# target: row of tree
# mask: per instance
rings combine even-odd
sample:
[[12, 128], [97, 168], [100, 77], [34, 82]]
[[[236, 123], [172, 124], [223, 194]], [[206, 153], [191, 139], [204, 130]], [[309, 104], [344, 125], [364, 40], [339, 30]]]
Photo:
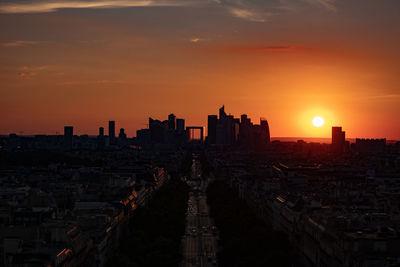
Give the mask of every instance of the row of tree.
[[261, 220], [257, 218], [244, 201], [239, 198], [237, 193], [222, 181], [216, 181], [208, 186], [207, 193], [207, 197], [210, 208], [210, 214], [215, 221], [216, 225], [220, 232], [218, 259], [219, 266], [225, 267], [270, 266], [294, 266], [294, 262], [291, 253], [290, 245], [287, 238], [283, 233], [274, 231], [271, 227]]
[[175, 176], [168, 184], [163, 186], [150, 202], [148, 207], [137, 209], [131, 220], [129, 225], [130, 233], [123, 239], [117, 252], [109, 258], [107, 266], [121, 267], [138, 266], [144, 267], [149, 266], [179, 266], [181, 259], [180, 249], [181, 241], [185, 228], [185, 213], [187, 208], [188, 194], [188, 186]]

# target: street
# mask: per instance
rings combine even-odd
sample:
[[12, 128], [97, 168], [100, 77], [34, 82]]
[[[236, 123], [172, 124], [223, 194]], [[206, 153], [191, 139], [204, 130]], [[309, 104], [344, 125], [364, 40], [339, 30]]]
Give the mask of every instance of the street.
[[218, 232], [212, 220], [209, 216], [209, 211], [207, 203], [206, 191], [208, 184], [208, 180], [201, 176], [201, 165], [195, 154], [193, 157], [191, 176], [186, 180], [191, 189], [189, 195], [186, 223], [185, 235], [182, 239], [182, 250], [183, 258], [181, 266], [184, 267], [191, 267], [198, 266], [205, 267], [218, 266], [216, 253], [217, 249]]

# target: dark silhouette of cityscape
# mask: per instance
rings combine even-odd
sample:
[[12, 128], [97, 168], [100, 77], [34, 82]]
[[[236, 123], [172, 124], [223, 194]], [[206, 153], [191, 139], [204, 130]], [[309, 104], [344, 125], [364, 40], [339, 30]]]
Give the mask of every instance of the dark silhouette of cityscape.
[[123, 127], [116, 136], [117, 121], [108, 121], [108, 136], [103, 125], [96, 136], [75, 135], [73, 125], [64, 126], [64, 135], [45, 135], [25, 136], [14, 134], [0, 137], [0, 182], [1, 266], [260, 266], [400, 266], [400, 142], [388, 142], [384, 139], [365, 139], [347, 140], [342, 127], [333, 126], [331, 144], [312, 142], [271, 140], [269, 122], [264, 118], [256, 125], [245, 113], [238, 118], [227, 114], [223, 105], [217, 115], [208, 115], [206, 138], [203, 125], [186, 126], [184, 119], [170, 114], [166, 120], [149, 119], [147, 128], [138, 130], [135, 137], [128, 138]]

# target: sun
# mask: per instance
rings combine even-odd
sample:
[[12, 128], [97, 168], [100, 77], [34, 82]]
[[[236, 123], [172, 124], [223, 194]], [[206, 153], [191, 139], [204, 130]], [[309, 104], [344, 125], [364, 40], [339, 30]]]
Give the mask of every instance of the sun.
[[315, 116], [312, 120], [312, 124], [316, 127], [321, 127], [323, 126], [325, 122], [323, 118], [320, 116]]

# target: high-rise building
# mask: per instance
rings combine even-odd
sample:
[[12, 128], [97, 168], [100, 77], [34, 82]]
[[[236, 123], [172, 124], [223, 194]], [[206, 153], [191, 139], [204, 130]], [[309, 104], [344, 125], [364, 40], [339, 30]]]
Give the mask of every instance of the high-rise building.
[[114, 141], [115, 137], [115, 121], [109, 121], [109, 139], [111, 145]]
[[270, 134], [268, 121], [265, 119], [260, 119], [260, 123], [262, 132], [262, 136], [261, 137], [263, 142], [265, 140], [266, 143], [270, 143]]
[[150, 118], [149, 119], [149, 126], [151, 138], [151, 141], [154, 143], [160, 144], [165, 142], [166, 140], [166, 132], [168, 128], [168, 122], [167, 120], [163, 121], [157, 120]]
[[216, 140], [217, 128], [218, 119], [217, 115], [208, 115], [208, 129], [207, 127], [208, 143], [211, 144], [216, 144]]
[[268, 121], [265, 119], [260, 119], [260, 125], [254, 125], [246, 114], [242, 114], [240, 118], [234, 118], [234, 116], [226, 114], [224, 106], [219, 109], [219, 118], [215, 115], [208, 115], [208, 143], [213, 145], [214, 138], [213, 134], [215, 124], [215, 144], [220, 145], [234, 145], [236, 144], [245, 147], [263, 147], [270, 142], [270, 133]]
[[219, 110], [219, 119], [222, 119], [226, 117], [226, 114], [224, 110], [224, 104]]
[[176, 130], [178, 134], [184, 134], [185, 130], [185, 120], [183, 119], [176, 119]]
[[65, 148], [70, 149], [73, 147], [73, 126], [65, 126], [64, 129], [64, 144]]
[[342, 131], [342, 127], [332, 127], [332, 151], [337, 152], [343, 152], [344, 150], [346, 141], [345, 140], [345, 131]]
[[104, 127], [99, 127], [99, 134], [97, 140], [97, 144], [99, 149], [102, 149], [103, 148], [105, 144], [104, 131]]
[[124, 128], [121, 128], [119, 134], [119, 136], [118, 137], [122, 139], [126, 139], [127, 137], [125, 131], [124, 133]]
[[175, 130], [176, 128], [176, 116], [174, 114], [170, 114], [168, 117], [168, 128], [172, 130]]
[[248, 121], [247, 116], [246, 114], [242, 114], [241, 117], [241, 124], [247, 124], [247, 119]]

